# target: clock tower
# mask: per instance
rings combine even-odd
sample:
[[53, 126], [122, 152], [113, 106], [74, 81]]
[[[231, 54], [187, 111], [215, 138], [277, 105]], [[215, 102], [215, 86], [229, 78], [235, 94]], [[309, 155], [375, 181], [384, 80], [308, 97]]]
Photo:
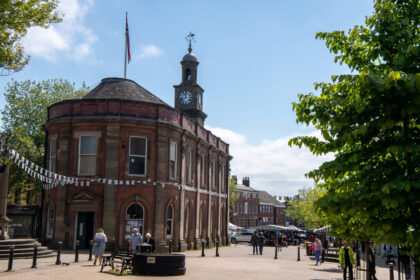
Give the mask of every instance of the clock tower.
[[174, 86], [175, 90], [175, 108], [183, 112], [191, 119], [197, 122], [204, 127], [204, 121], [207, 116], [202, 110], [203, 108], [203, 93], [204, 91], [197, 82], [197, 67], [199, 63], [195, 55], [192, 53], [191, 42], [194, 41], [194, 34], [190, 33], [190, 34], [186, 36], [186, 40], [189, 41], [189, 45], [188, 52], [183, 58], [181, 62], [182, 68], [182, 77], [181, 84]]

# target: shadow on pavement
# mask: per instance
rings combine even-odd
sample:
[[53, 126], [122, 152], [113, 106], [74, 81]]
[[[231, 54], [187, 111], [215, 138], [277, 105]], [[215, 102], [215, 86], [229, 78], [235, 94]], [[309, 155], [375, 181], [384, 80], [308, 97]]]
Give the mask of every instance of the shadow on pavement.
[[312, 268], [312, 270], [320, 271], [325, 272], [329, 272], [336, 273], [341, 272], [341, 270], [337, 268], [324, 268], [324, 269], [319, 267], [317, 268]]

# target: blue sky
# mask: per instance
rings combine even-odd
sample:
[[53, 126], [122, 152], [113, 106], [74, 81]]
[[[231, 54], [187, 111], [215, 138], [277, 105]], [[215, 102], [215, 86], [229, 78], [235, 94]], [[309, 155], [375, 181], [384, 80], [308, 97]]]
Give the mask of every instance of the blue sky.
[[[207, 127], [231, 144], [233, 174], [250, 177], [252, 186], [280, 196], [295, 194], [300, 187], [313, 184], [304, 178], [304, 174], [328, 158], [316, 158], [306, 151], [287, 147], [286, 142], [292, 135], [316, 134], [313, 129], [297, 125], [291, 103], [297, 100], [297, 94], [313, 92], [313, 83], [319, 81], [330, 81], [331, 74], [348, 73], [347, 67], [334, 64], [333, 58], [323, 41], [315, 40], [315, 33], [320, 31], [347, 30], [355, 25], [363, 24], [365, 17], [373, 12], [373, 2], [368, 0], [270, 1], [233, 0], [229, 1], [139, 0], [61, 0], [60, 11], [65, 13], [64, 22], [47, 29], [31, 29], [23, 43], [31, 57], [29, 65], [22, 71], [11, 76], [0, 77], [1, 90], [11, 80], [65, 78], [79, 85], [84, 81], [89, 86], [93, 87], [104, 77], [123, 76], [125, 12], [128, 11], [132, 59], [127, 70], [127, 78], [134, 80], [169, 104], [173, 105], [174, 95], [173, 85], [180, 83], [181, 75], [179, 62], [188, 49], [184, 37], [191, 31], [196, 34], [196, 41], [193, 45], [193, 52], [199, 59], [198, 81], [204, 89], [204, 110], [208, 115], [206, 122]], [[4, 106], [4, 99], [1, 95], [0, 106]]]

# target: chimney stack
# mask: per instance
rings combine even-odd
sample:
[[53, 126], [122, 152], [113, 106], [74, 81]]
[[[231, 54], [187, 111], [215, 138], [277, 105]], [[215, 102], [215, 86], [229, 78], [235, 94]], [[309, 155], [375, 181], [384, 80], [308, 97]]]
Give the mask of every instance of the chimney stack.
[[244, 177], [242, 181], [242, 184], [248, 187], [250, 187], [250, 182], [249, 177]]

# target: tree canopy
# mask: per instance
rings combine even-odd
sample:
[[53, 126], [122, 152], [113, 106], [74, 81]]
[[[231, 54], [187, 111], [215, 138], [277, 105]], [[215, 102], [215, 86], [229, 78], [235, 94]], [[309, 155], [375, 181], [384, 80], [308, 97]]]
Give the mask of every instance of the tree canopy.
[[299, 223], [303, 223], [306, 228], [319, 228], [327, 225], [326, 217], [321, 210], [315, 207], [315, 203], [318, 199], [324, 195], [325, 191], [322, 189], [316, 187], [312, 188], [306, 188], [300, 189], [296, 199], [287, 202], [286, 215], [294, 219]]
[[[76, 88], [75, 84], [63, 79], [55, 79], [38, 82], [28, 80], [20, 82], [12, 80], [6, 87], [4, 93], [6, 104], [2, 112], [3, 130], [5, 134], [9, 136], [9, 141], [15, 150], [38, 165], [43, 166], [45, 141], [45, 132], [42, 126], [47, 121], [47, 107], [55, 103], [67, 99], [79, 98], [88, 93], [88, 89], [83, 83], [80, 88]], [[27, 176], [23, 176], [24, 173], [13, 164], [10, 171], [9, 193], [17, 192], [18, 193], [27, 189], [33, 189], [38, 184]]]
[[22, 70], [29, 60], [29, 56], [25, 55], [24, 49], [21, 44], [21, 40], [26, 34], [29, 28], [36, 26], [47, 28], [52, 23], [57, 23], [61, 21], [57, 11], [55, 9], [57, 8], [58, 0], [32, 0], [28, 1], [24, 0], [0, 0], [0, 75], [4, 75], [8, 73]]
[[376, 0], [374, 4], [374, 13], [366, 18], [365, 26], [356, 26], [348, 31], [320, 32], [315, 37], [326, 41], [326, 45], [335, 55], [335, 61], [350, 66], [351, 74], [332, 76], [332, 82], [315, 83], [315, 88], [320, 94], [299, 94], [299, 102], [293, 103], [293, 108], [297, 116], [297, 122], [314, 125], [322, 133], [323, 139], [312, 137], [297, 137], [290, 140], [288, 145], [304, 145], [317, 155], [335, 153], [335, 159], [324, 163], [319, 168], [307, 173], [327, 193], [316, 202], [316, 206], [326, 213], [328, 219], [337, 235], [354, 240], [372, 240], [403, 245], [412, 248], [412, 252], [420, 253], [420, 125], [419, 121], [420, 113], [420, 2], [416, 0]]

